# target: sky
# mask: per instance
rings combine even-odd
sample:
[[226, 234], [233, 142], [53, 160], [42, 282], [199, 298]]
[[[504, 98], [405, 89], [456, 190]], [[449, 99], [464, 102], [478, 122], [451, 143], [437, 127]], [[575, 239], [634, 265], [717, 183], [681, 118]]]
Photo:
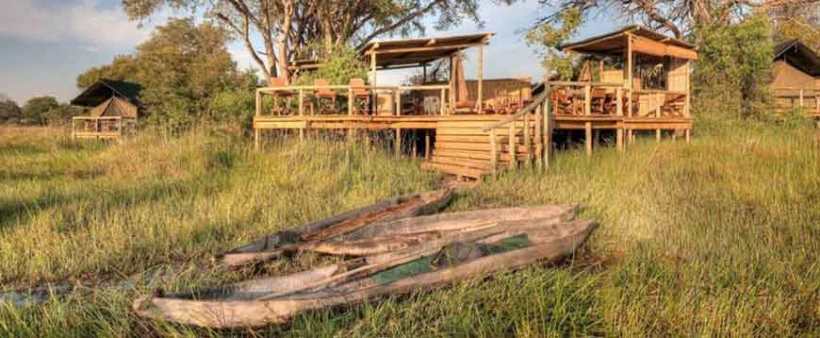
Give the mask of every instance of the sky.
[[[10, 97], [21, 105], [32, 96], [50, 95], [66, 102], [78, 94], [75, 77], [91, 67], [110, 63], [115, 55], [132, 53], [137, 45], [149, 38], [154, 27], [163, 24], [168, 17], [186, 15], [165, 10], [142, 23], [129, 21], [121, 6], [121, 0], [18, 0], [5, 1], [0, 16], [0, 93]], [[550, 11], [540, 6], [536, 0], [522, 0], [510, 6], [499, 6], [485, 0], [480, 7], [480, 15], [485, 24], [482, 28], [470, 20], [445, 32], [428, 29], [426, 36], [443, 36], [477, 32], [491, 32], [496, 33], [485, 52], [485, 78], [504, 77], [529, 77], [540, 79], [543, 73], [539, 59], [534, 49], [526, 45], [523, 38], [524, 32], [540, 14]], [[582, 29], [577, 38], [582, 38], [615, 29], [624, 23], [600, 18]], [[240, 43], [231, 43], [228, 48], [240, 68], [256, 68], [248, 54]], [[409, 71], [390, 71], [379, 74], [380, 84], [397, 84], [409, 75]], [[468, 52], [465, 67], [466, 77], [473, 77], [476, 71], [474, 52]]]

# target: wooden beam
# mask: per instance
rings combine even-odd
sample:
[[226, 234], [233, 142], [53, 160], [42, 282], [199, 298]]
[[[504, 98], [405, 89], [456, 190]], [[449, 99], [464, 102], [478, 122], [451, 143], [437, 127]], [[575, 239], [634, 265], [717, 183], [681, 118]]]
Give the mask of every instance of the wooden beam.
[[401, 155], [402, 139], [402, 133], [400, 128], [396, 128], [395, 131], [395, 140], [394, 149], [396, 157], [398, 157]]
[[586, 122], [585, 125], [585, 146], [587, 155], [590, 156], [592, 155], [593, 146], [592, 123], [590, 122]]
[[483, 114], [483, 84], [484, 62], [484, 45], [482, 44], [478, 46], [478, 58], [477, 91], [477, 110], [479, 114]]

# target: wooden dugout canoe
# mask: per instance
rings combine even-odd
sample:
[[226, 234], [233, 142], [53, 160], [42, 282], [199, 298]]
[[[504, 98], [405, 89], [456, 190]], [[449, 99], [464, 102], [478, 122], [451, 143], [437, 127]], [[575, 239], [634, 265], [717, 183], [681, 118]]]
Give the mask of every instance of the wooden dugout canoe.
[[378, 202], [372, 205], [352, 210], [324, 219], [303, 225], [294, 229], [288, 229], [266, 236], [246, 245], [234, 249], [218, 257], [221, 262], [227, 266], [239, 266], [272, 258], [277, 256], [285, 250], [300, 250], [304, 245], [336, 237], [356, 230], [371, 223], [434, 213], [439, 211], [449, 203], [453, 191], [446, 189], [433, 191], [411, 194], [392, 198]]
[[[447, 248], [462, 242], [457, 240], [425, 246], [415, 252], [407, 251], [404, 256], [385, 261], [376, 259], [371, 263], [353, 262], [345, 262], [285, 276], [262, 279], [240, 283], [226, 288], [206, 292], [141, 298], [135, 301], [134, 309], [140, 316], [185, 324], [215, 328], [255, 327], [285, 323], [298, 313], [345, 304], [358, 303], [376, 297], [432, 289], [460, 280], [484, 276], [497, 272], [511, 270], [541, 261], [554, 261], [571, 254], [582, 244], [595, 227], [594, 223], [587, 221], [560, 222], [555, 218], [515, 221], [504, 221], [492, 226], [488, 226], [460, 233], [464, 239], [491, 244], [505, 238], [516, 238], [525, 234], [528, 239], [528, 245], [503, 252], [471, 257], [457, 264], [435, 267], [430, 270], [388, 281], [381, 277], [419, 260], [411, 260], [417, 257], [435, 257], [429, 253], [440, 254]], [[362, 271], [374, 266], [381, 268], [366, 272], [370, 274], [360, 278], [351, 271]], [[336, 276], [352, 276], [348, 280]], [[470, 233], [476, 236], [469, 238]]]

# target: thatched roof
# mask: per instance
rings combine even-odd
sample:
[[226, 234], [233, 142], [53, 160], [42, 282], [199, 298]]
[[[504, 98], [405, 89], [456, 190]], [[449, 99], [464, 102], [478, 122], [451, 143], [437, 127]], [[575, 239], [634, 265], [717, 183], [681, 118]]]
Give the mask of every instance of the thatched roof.
[[96, 82], [87, 88], [70, 102], [73, 105], [88, 107], [96, 107], [113, 97], [117, 97], [124, 100], [136, 106], [141, 106], [139, 99], [139, 94], [142, 88], [139, 84], [131, 82], [102, 79]]
[[816, 77], [820, 76], [820, 58], [815, 51], [798, 40], [794, 39], [778, 44], [775, 48], [774, 61], [783, 60], [791, 65], [812, 76]]

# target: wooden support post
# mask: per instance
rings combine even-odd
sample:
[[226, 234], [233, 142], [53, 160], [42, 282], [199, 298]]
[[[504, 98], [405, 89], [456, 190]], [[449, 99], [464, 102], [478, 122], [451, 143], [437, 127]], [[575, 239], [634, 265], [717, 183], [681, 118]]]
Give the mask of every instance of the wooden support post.
[[377, 66], [377, 56], [375, 51], [371, 51], [371, 59], [370, 57], [371, 64], [370, 66], [372, 75], [371, 90], [371, 95], [373, 98], [373, 111], [374, 115], [378, 114], [378, 97], [376, 93], [375, 87], [377, 86], [377, 74], [376, 70]]
[[431, 141], [430, 132], [428, 131], [426, 132], [425, 133], [425, 159], [430, 161], [431, 157]]
[[[658, 128], [656, 130], [656, 141], [659, 142], [661, 141], [662, 135], [662, 129]], [[655, 115], [656, 118], [660, 119], [661, 115], [661, 109], [659, 106], [656, 110]]]
[[483, 43], [478, 46], [478, 63], [477, 86], [477, 108], [478, 114], [483, 114], [483, 82], [484, 60], [484, 47]]
[[440, 115], [445, 115], [445, 92], [445, 88], [443, 88], [441, 89], [440, 98]]
[[[623, 110], [623, 88], [619, 87], [616, 90], [616, 114], [621, 118], [621, 122], [623, 122], [624, 111]], [[616, 130], [616, 147], [618, 151], [622, 152], [625, 150], [624, 145], [624, 128], [622, 123]]]
[[516, 140], [515, 125], [513, 121], [509, 126], [508, 145], [508, 152], [510, 156], [510, 166], [509, 164], [510, 169], [514, 169], [517, 167], [516, 146]]
[[584, 87], [584, 114], [588, 116], [591, 115], [591, 85], [587, 83]]
[[395, 97], [396, 99], [396, 110], [395, 114], [396, 116], [400, 116], [401, 114], [401, 90], [397, 88]]
[[411, 138], [410, 136], [411, 142], [411, 151], [412, 157], [414, 160], [418, 157], [417, 140], [418, 131], [416, 130], [411, 133]]
[[543, 131], [543, 122], [544, 104], [543, 102], [536, 107], [536, 112], [534, 124], [535, 124], [535, 159], [537, 168], [542, 169], [543, 167], [543, 149], [544, 145], [543, 142], [544, 138]]
[[259, 129], [255, 127], [254, 130], [254, 149], [257, 151], [261, 150], [260, 149], [260, 131]]
[[496, 142], [496, 135], [495, 128], [491, 129], [489, 134], [490, 148], [490, 169], [493, 177], [495, 178], [497, 174], [498, 149]]
[[396, 128], [395, 131], [394, 149], [396, 157], [399, 157], [401, 154], [402, 141], [402, 137], [401, 128]]
[[529, 113], [523, 115], [524, 141], [524, 146], [526, 153], [526, 166], [530, 167], [532, 163], [532, 147], [530, 133], [530, 125], [529, 121], [530, 121]]
[[547, 84], [545, 90], [547, 93], [547, 98], [544, 102], [543, 112], [544, 136], [544, 153], [543, 157], [544, 167], [545, 170], [549, 168], [551, 159], [552, 141], [552, 135], [553, 133], [551, 117], [555, 115], [551, 113], [550, 106], [552, 103], [550, 98], [551, 92], [551, 88], [549, 84]]
[[804, 106], [804, 90], [802, 87], [799, 91], [799, 106], [802, 113]]
[[691, 129], [687, 128], [685, 131], [685, 137], [686, 143], [691, 143]]
[[588, 121], [585, 124], [585, 146], [587, 155], [590, 156], [592, 155], [593, 146], [592, 133], [592, 122]]
[[261, 102], [262, 98], [262, 94], [261, 91], [257, 90], [255, 94], [255, 115], [256, 117], [260, 116], [261, 112], [261, 108], [262, 104]]
[[304, 114], [304, 90], [300, 88], [298, 91], [298, 114], [299, 116], [303, 116]]
[[353, 115], [354, 107], [353, 87], [348, 87], [348, 115], [351, 116]]

